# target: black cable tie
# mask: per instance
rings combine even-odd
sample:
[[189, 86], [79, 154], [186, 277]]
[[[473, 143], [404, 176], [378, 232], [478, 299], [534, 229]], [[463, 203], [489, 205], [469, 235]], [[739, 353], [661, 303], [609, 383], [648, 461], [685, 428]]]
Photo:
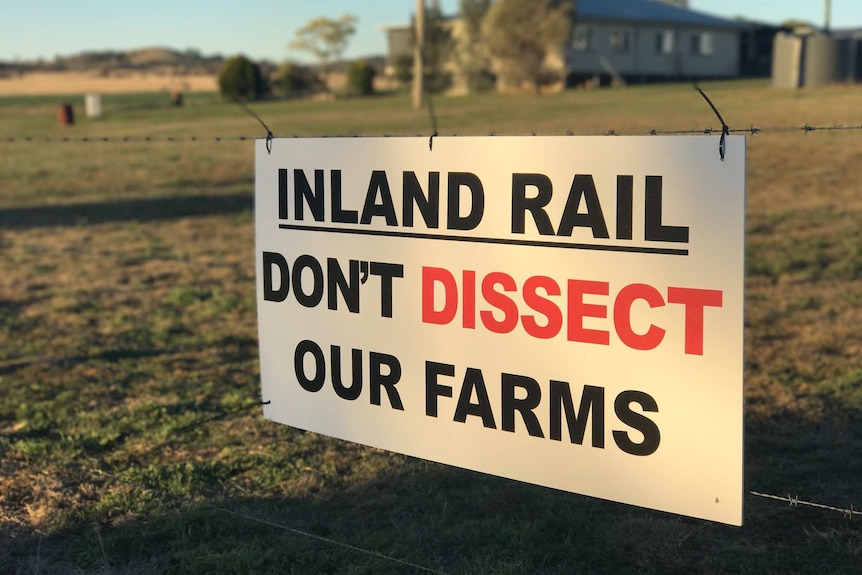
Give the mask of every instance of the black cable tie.
[[655, 129], [651, 129], [649, 132], [650, 135], [657, 135], [657, 130]]
[[754, 135], [760, 133], [760, 129], [755, 127], [752, 125], [750, 129], [751, 136], [752, 135]]
[[816, 128], [812, 127], [808, 124], [804, 124], [806, 125], [802, 128], [804, 130], [806, 134], [809, 132], [816, 130]]
[[[259, 122], [266, 131], [267, 132], [266, 141], [266, 148], [269, 154], [271, 154], [273, 134], [269, 128], [258, 115], [240, 100], [234, 99], [234, 102], [242, 108], [248, 114]], [[245, 141], [246, 137], [241, 136], [239, 141]]]
[[615, 130], [611, 129], [610, 131], [609, 129], [605, 135], [610, 136], [616, 136], [617, 134]]
[[435, 130], [431, 135], [429, 139], [429, 151], [433, 151], [433, 140], [437, 135], [438, 137], [438, 132]]
[[262, 401], [261, 400], [260, 405], [268, 405], [272, 403], [272, 401], [270, 400], [266, 401]]
[[571, 130], [567, 130], [566, 133], [567, 136], [573, 136], [574, 134], [575, 133]]
[[[422, 82], [423, 95], [423, 99], [426, 104], [430, 122], [432, 134], [431, 139], [429, 139], [429, 150], [431, 150], [433, 137], [439, 133], [435, 107], [434, 104], [429, 87], [428, 82]], [[425, 63], [429, 61], [425, 52], [425, 46], [419, 46], [422, 63]]]
[[729, 133], [729, 127], [713, 103], [700, 87], [695, 84], [695, 88], [706, 101], [721, 123], [722, 127], [722, 131], [719, 143], [719, 149], [720, 159], [724, 162], [726, 155], [726, 138]]

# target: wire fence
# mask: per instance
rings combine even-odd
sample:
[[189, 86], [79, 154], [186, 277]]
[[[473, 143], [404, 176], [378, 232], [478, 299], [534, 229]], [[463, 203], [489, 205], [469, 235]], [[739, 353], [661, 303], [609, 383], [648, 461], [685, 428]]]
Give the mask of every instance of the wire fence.
[[[211, 144], [245, 142], [264, 139], [269, 152], [276, 136], [257, 114], [241, 102], [237, 102], [248, 114], [259, 122], [266, 132], [264, 136], [243, 135], [229, 136], [149, 136], [145, 135], [97, 136], [66, 136], [0, 135], [0, 144], [24, 144], [33, 143], [46, 144], [179, 143]], [[749, 135], [797, 133], [801, 134], [862, 131], [862, 124], [818, 125], [796, 125], [740, 128], [730, 128], [704, 93], [698, 89], [722, 124], [722, 128], [658, 129], [625, 132], [612, 129], [603, 132], [579, 133], [569, 130], [561, 134], [548, 135], [632, 136], [721, 135], [722, 139], [728, 134], [742, 134]], [[196, 499], [194, 503], [239, 519], [271, 527], [293, 535], [383, 560], [398, 566], [432, 574], [445, 575], [445, 572], [371, 549], [351, 544], [332, 537], [327, 537], [286, 524]], [[256, 399], [242, 406], [203, 416], [187, 424], [172, 430], [173, 436], [146, 449], [143, 454], [151, 453], [181, 441], [175, 436], [233, 416], [250, 413], [268, 403]], [[793, 495], [781, 496], [751, 490], [747, 493], [752, 497], [785, 503], [792, 507], [807, 507], [840, 514], [848, 520], [862, 514], [851, 505], [843, 507], [807, 501]], [[97, 475], [141, 489], [192, 502], [192, 497], [163, 490], [145, 483], [120, 477], [103, 469], [96, 470], [80, 468], [81, 472], [90, 476]], [[434, 109], [429, 100], [429, 112], [433, 132], [429, 140], [429, 148], [433, 150], [433, 138], [439, 137]], [[12, 369], [27, 361], [7, 360], [0, 364]], [[35, 361], [52, 362], [57, 358], [34, 358]], [[70, 483], [66, 486], [76, 486], [78, 482]], [[125, 439], [136, 436], [130, 433]], [[488, 136], [500, 135], [492, 132]]]
[[[271, 140], [280, 137], [299, 138], [307, 136], [294, 135], [286, 136], [275, 136], [270, 132], [262, 136], [249, 135], [197, 136], [150, 136], [146, 135], [96, 136], [52, 136], [0, 135], [0, 143], [181, 143], [194, 143], [211, 144], [254, 141], [260, 139]], [[727, 134], [742, 134], [749, 135], [798, 133], [803, 135], [815, 132], [839, 132], [862, 131], [862, 124], [816, 125], [797, 125], [737, 128], [728, 127]], [[684, 135], [722, 135], [723, 128], [704, 127], [705, 128], [635, 130], [630, 131], [611, 129], [605, 131], [579, 132], [568, 130], [562, 133], [541, 134], [547, 136], [559, 135], [572, 136], [653, 136]], [[428, 137], [418, 133], [412, 136], [381, 134], [376, 137]], [[458, 134], [445, 134], [433, 133], [431, 137], [458, 137]], [[362, 137], [352, 134], [339, 136], [330, 135], [325, 137]], [[488, 136], [503, 136], [508, 135], [489, 131]], [[532, 132], [530, 136], [540, 135]]]
[[[76, 464], [71, 464], [79, 471], [92, 477], [97, 475], [144, 491], [158, 494], [168, 499], [194, 504], [235, 518], [280, 530], [292, 535], [385, 561], [397, 566], [417, 571], [439, 575], [448, 575], [447, 572], [378, 551], [346, 542], [331, 536], [325, 536], [292, 526], [282, 521], [275, 521], [233, 509], [224, 505], [219, 505], [187, 495], [165, 490], [138, 480], [128, 479], [100, 468], [96, 470], [88, 469]], [[173, 436], [169, 439], [153, 445], [137, 455], [152, 453], [162, 448], [182, 442], [176, 436], [230, 417], [249, 413], [268, 403], [257, 400], [247, 404], [212, 415], [207, 415], [173, 430]], [[862, 516], [862, 512], [855, 509], [852, 504], [845, 508], [803, 500], [796, 496], [779, 496], [749, 490], [749, 496], [788, 503], [790, 507], [808, 507], [838, 513], [848, 520], [852, 520], [854, 516]], [[65, 488], [80, 486], [79, 481], [65, 481]], [[134, 438], [134, 434], [130, 434], [126, 439]]]
[[[277, 521], [234, 509], [224, 504], [216, 504], [191, 494], [185, 495], [157, 487], [142, 479], [131, 479], [105, 469], [101, 465], [95, 469], [68, 462], [62, 466], [76, 470], [80, 475], [63, 482], [64, 487], [70, 489], [81, 488], [80, 476], [89, 477], [95, 480], [107, 479], [116, 483], [125, 484], [139, 490], [158, 494], [169, 500], [196, 505], [239, 519], [280, 530], [288, 534], [388, 562], [401, 568], [440, 575], [448, 575], [444, 571], [376, 550], [343, 541], [332, 536], [324, 536], [307, 529], [301, 529], [282, 520]], [[202, 415], [189, 423], [173, 428], [169, 438], [156, 443], [137, 453], [138, 457], [156, 452], [167, 447], [180, 445], [187, 441], [181, 436], [190, 432], [233, 417], [251, 414], [268, 403], [256, 398], [240, 406]], [[808, 501], [792, 495], [780, 496], [751, 490], [747, 493], [752, 497], [785, 503], [792, 507], [806, 507], [841, 514], [847, 521], [862, 515], [852, 504], [844, 507]], [[124, 441], [145, 438], [146, 429], [135, 433], [125, 434]], [[48, 358], [44, 361], [53, 361], [57, 358]], [[8, 365], [14, 368], [14, 362]]]

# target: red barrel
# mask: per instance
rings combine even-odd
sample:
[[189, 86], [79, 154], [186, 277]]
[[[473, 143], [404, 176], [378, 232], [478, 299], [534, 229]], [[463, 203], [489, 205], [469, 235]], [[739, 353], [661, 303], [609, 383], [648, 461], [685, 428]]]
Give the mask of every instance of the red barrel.
[[74, 116], [72, 106], [71, 104], [62, 104], [58, 106], [58, 121], [61, 126], [68, 126], [74, 124]]

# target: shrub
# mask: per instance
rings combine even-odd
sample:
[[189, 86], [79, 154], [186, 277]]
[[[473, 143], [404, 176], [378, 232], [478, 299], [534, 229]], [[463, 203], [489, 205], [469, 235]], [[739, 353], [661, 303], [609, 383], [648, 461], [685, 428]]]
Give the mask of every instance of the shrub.
[[323, 89], [323, 82], [312, 68], [293, 62], [288, 61], [281, 65], [277, 71], [274, 80], [275, 87], [280, 94], [287, 96], [302, 96]]
[[221, 94], [225, 97], [230, 99], [253, 100], [259, 99], [263, 95], [265, 87], [259, 66], [244, 56], [236, 56], [229, 59], [223, 66], [218, 76], [218, 81]]
[[396, 79], [402, 84], [409, 85], [413, 78], [413, 73], [414, 59], [412, 55], [403, 55], [397, 57], [394, 62], [394, 74]]
[[347, 76], [347, 91], [349, 95], [360, 96], [370, 95], [374, 93], [373, 81], [376, 74], [375, 70], [371, 65], [364, 61], [358, 61], [351, 64]]

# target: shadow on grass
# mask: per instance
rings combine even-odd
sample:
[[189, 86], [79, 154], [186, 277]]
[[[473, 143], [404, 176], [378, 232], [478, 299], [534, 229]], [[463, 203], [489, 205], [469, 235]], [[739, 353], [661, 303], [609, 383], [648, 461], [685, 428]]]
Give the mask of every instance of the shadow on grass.
[[0, 375], [6, 375], [36, 364], [47, 364], [70, 365], [96, 360], [120, 361], [127, 359], [137, 359], [155, 357], [170, 354], [176, 354], [178, 350], [144, 349], [112, 349], [98, 354], [56, 357], [32, 357], [0, 361]]
[[[10, 548], [8, 568], [14, 573], [60, 573], [69, 568], [104, 572], [161, 573], [344, 573], [395, 574], [424, 572], [416, 564], [433, 572], [498, 574], [641, 573], [855, 573], [862, 553], [862, 524], [834, 513], [788, 506], [747, 496], [744, 527], [737, 528], [616, 504], [414, 459], [394, 456], [392, 466], [362, 483], [344, 484], [333, 476], [306, 496], [263, 497], [237, 496], [224, 500], [217, 492], [195, 497], [176, 496], [157, 491], [137, 490], [162, 502], [160, 510], [132, 518], [111, 516], [106, 510], [49, 537], [20, 536]], [[818, 498], [840, 493], [858, 495], [859, 465], [849, 460], [862, 447], [856, 414], [850, 427], [822, 422], [803, 426], [780, 417], [766, 423], [768, 432], [757, 426], [749, 434], [747, 487], [761, 482], [779, 489], [791, 485]], [[331, 440], [320, 443], [338, 451], [349, 444]], [[351, 450], [358, 462], [370, 454], [362, 450]], [[302, 471], [312, 477], [323, 472], [306, 467]], [[33, 569], [38, 547], [40, 570]], [[382, 555], [412, 564], [398, 563]]]
[[231, 194], [205, 194], [186, 196], [151, 198], [139, 198], [109, 202], [99, 202], [0, 209], [0, 228], [8, 230], [30, 229], [44, 227], [64, 227], [127, 221], [146, 222], [198, 216], [227, 215], [250, 211], [253, 207], [253, 197], [251, 193], [233, 193]]
[[[185, 345], [161, 348], [115, 348], [92, 354], [63, 356], [31, 357], [4, 360], [0, 360], [0, 376], [11, 374], [37, 364], [51, 364], [61, 366], [68, 366], [95, 361], [106, 361], [115, 363], [125, 360], [153, 358], [163, 356], [174, 356], [192, 352], [199, 352], [205, 350], [219, 350], [224, 360], [230, 362], [256, 357], [257, 353], [257, 341], [253, 339], [231, 336], [227, 336], [209, 345]], [[0, 312], [2, 312], [2, 302], [0, 302]]]

